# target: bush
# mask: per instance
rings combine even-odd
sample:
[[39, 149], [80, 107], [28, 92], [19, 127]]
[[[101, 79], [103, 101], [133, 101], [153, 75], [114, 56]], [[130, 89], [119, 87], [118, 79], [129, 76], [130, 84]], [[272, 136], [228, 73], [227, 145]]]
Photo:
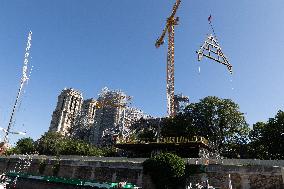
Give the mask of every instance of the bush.
[[23, 138], [17, 141], [19, 142], [16, 143], [16, 147], [19, 151], [20, 154], [34, 154], [36, 150], [35, 143], [33, 139], [31, 138]]
[[102, 156], [103, 154], [102, 150], [101, 150], [94, 146], [84, 141], [71, 138], [66, 138], [61, 135], [57, 133], [51, 132], [47, 132], [49, 133], [46, 133], [38, 140], [37, 145], [37, 149], [40, 155], [71, 155], [92, 156]]
[[40, 155], [49, 155], [54, 156], [65, 155], [69, 155], [92, 156], [103, 156], [104, 154], [109, 155], [113, 153], [112, 149], [100, 149], [84, 141], [76, 139], [63, 137], [61, 134], [54, 132], [48, 132], [41, 136], [41, 137], [38, 141], [34, 142], [33, 139], [29, 138], [20, 139], [15, 147], [8, 149], [5, 153], [5, 155], [22, 154], [32, 154], [37, 151]]
[[40, 174], [43, 174], [46, 166], [47, 164], [45, 159], [41, 159], [39, 162], [39, 165], [38, 170]]
[[36, 152], [36, 148], [35, 143], [32, 138], [23, 138], [19, 140], [17, 141], [19, 142], [17, 142], [15, 147], [12, 147], [5, 150], [4, 155], [8, 155], [6, 156], [17, 154], [34, 154]]
[[104, 157], [117, 157], [119, 155], [116, 148], [112, 147], [105, 147], [107, 148], [102, 148], [102, 152]]
[[157, 189], [163, 189], [167, 188], [169, 189], [173, 188], [173, 189], [178, 187], [178, 185], [182, 185], [181, 182], [183, 175], [184, 177], [185, 171], [185, 163], [183, 159], [176, 155], [169, 153], [163, 153], [158, 155], [143, 162], [143, 172], [146, 174], [150, 175], [151, 178]]
[[56, 161], [52, 167], [52, 170], [53, 176], [57, 176], [60, 168], [60, 162], [61, 161], [57, 160]]
[[36, 146], [39, 153], [39, 154], [46, 155], [59, 155], [60, 148], [61, 150], [63, 136], [61, 134], [54, 132], [48, 132], [41, 136], [41, 138], [37, 141], [37, 145]]
[[62, 155], [74, 155], [91, 156], [101, 156], [103, 155], [102, 150], [98, 149], [98, 148], [87, 143], [83, 141], [69, 138], [65, 138], [67, 139], [63, 139], [60, 143], [61, 144], [60, 147], [59, 154]]
[[16, 154], [20, 154], [20, 150], [16, 147], [11, 147], [13, 148], [8, 148], [4, 153], [4, 155], [8, 156]]

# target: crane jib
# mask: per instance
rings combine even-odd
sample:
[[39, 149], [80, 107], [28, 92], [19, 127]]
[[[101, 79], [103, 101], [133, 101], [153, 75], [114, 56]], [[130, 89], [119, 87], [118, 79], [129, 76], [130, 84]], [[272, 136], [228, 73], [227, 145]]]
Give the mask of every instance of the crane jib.
[[174, 25], [178, 25], [179, 17], [175, 17], [176, 12], [179, 7], [181, 0], [176, 0], [176, 2], [173, 7], [171, 15], [168, 17], [165, 28], [163, 29], [162, 33], [158, 39], [157, 39], [155, 44], [156, 48], [158, 48], [164, 43], [164, 39], [167, 32], [168, 34], [168, 43], [167, 62], [166, 85], [167, 105], [167, 112], [169, 117], [172, 117], [176, 115], [176, 113], [174, 103]]

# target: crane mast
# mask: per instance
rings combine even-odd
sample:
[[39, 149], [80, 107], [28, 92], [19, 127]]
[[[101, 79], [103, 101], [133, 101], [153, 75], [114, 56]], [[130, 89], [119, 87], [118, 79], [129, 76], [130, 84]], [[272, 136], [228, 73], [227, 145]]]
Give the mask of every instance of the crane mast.
[[179, 17], [175, 17], [175, 15], [179, 6], [181, 2], [181, 0], [176, 0], [176, 3], [174, 4], [172, 12], [170, 16], [167, 20], [166, 26], [163, 31], [161, 35], [157, 40], [155, 44], [156, 48], [159, 48], [164, 42], [164, 38], [167, 32], [168, 34], [168, 46], [167, 59], [167, 63], [166, 70], [167, 68], [166, 81], [166, 86], [167, 104], [167, 108], [168, 116], [171, 117], [175, 116], [176, 114], [174, 103], [174, 79], [175, 81], [174, 74], [174, 30], [176, 25], [178, 25]]

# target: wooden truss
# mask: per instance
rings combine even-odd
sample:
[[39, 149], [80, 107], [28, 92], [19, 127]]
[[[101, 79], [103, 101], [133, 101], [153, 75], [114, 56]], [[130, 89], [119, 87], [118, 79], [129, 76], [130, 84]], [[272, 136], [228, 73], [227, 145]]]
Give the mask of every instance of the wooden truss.
[[196, 53], [198, 54], [198, 61], [201, 61], [202, 57], [204, 56], [217, 62], [227, 66], [228, 69], [231, 74], [232, 74], [232, 66], [229, 62], [227, 58], [222, 51], [220, 46], [216, 38], [211, 34], [207, 37], [207, 38], [204, 43], [201, 47]]

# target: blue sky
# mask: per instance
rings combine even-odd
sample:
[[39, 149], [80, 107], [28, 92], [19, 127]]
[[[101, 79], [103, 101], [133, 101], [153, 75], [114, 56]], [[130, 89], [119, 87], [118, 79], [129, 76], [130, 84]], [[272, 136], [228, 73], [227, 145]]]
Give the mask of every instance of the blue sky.
[[[26, 130], [28, 135], [36, 139], [48, 129], [53, 111], [56, 105], [58, 95], [64, 87], [72, 87], [81, 91], [85, 99], [97, 96], [101, 89], [106, 86], [112, 89], [121, 89], [133, 98], [133, 105], [154, 116], [166, 116], [166, 85], [165, 81], [166, 71], [166, 57], [167, 43], [157, 50], [154, 45], [156, 39], [160, 35], [174, 3], [174, 0], [135, 0], [106, 0], [102, 1], [96, 0], [0, 0], [0, 126], [6, 127], [19, 84], [23, 62], [24, 51], [29, 30], [33, 32], [30, 64], [34, 66], [33, 72], [16, 117], [15, 130]], [[223, 98], [230, 98], [240, 105], [241, 111], [245, 113], [248, 122], [252, 124], [258, 121], [266, 121], [269, 117], [273, 117], [279, 109], [283, 109], [284, 99], [282, 84], [284, 80], [282, 55], [284, 48], [284, 26], [283, 22], [284, 14], [284, 2], [280, 0], [269, 1], [263, 0], [240, 0], [236, 1], [220, 0], [211, 1], [207, 0], [183, 0], [177, 14], [180, 18], [180, 24], [176, 28], [176, 45], [175, 84], [176, 93], [183, 93], [189, 96], [191, 102], [196, 102], [203, 97], [213, 95]], [[197, 57], [195, 53], [203, 42], [206, 36], [210, 31], [207, 18], [212, 13], [213, 21], [219, 42], [233, 66], [234, 74], [230, 75], [225, 66], [205, 59], [201, 62], [197, 62]], [[16, 141], [19, 137], [13, 136], [11, 141]], [[198, 74], [198, 66], [202, 68]]]

